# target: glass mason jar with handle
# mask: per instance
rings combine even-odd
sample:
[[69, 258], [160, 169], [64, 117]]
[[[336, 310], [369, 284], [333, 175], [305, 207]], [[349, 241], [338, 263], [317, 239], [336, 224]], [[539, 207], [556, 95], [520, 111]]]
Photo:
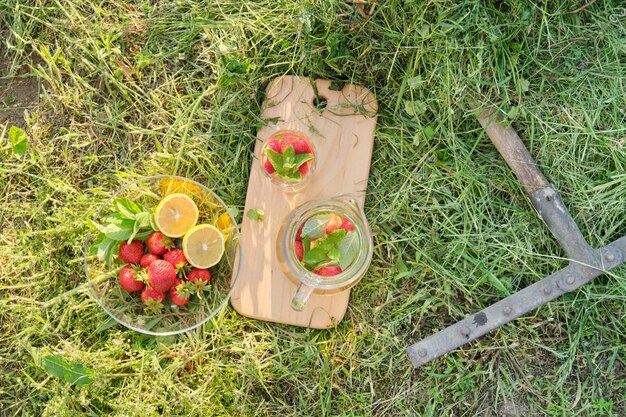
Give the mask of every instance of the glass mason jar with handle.
[[367, 270], [372, 259], [373, 247], [371, 233], [363, 209], [355, 200], [353, 195], [341, 195], [325, 200], [311, 201], [295, 209], [288, 217], [279, 234], [277, 243], [279, 260], [284, 273], [298, 286], [291, 302], [291, 307], [298, 312], [304, 310], [312, 293], [324, 295], [335, 294], [350, 288], [358, 283]]

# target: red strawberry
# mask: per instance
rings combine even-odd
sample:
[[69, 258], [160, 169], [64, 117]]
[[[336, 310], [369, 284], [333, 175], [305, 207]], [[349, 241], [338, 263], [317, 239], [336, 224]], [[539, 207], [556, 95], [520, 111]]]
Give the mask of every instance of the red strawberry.
[[119, 277], [119, 281], [120, 285], [125, 291], [130, 292], [134, 292], [142, 290], [144, 287], [144, 283], [141, 281], [136, 279], [133, 269], [132, 265], [126, 265], [120, 270]]
[[165, 293], [161, 292], [149, 287], [145, 287], [141, 294], [141, 299], [144, 304], [149, 304], [150, 302], [154, 303], [156, 302], [161, 303], [165, 301]]
[[289, 146], [293, 146], [295, 154], [312, 153], [312, 150], [310, 146], [307, 141], [301, 138], [290, 136], [281, 139], [280, 145], [281, 153], [283, 153]]
[[151, 262], [152, 263], [155, 259], [156, 260], [162, 259], [159, 256], [152, 253], [148, 253], [143, 255], [140, 261], [140, 265], [144, 268], [147, 268]]
[[335, 213], [331, 213], [331, 217], [328, 224], [327, 225], [326, 230], [326, 234], [329, 234], [336, 230], [340, 228], [341, 225], [343, 220], [342, 217]]
[[344, 218], [339, 228], [341, 229], [345, 229], [347, 231], [353, 231], [355, 230], [355, 226], [346, 218]]
[[338, 266], [327, 266], [325, 267], [321, 267], [315, 270], [314, 273], [321, 276], [332, 276], [340, 274], [343, 270]]
[[282, 153], [281, 147], [279, 143], [276, 139], [272, 139], [267, 143], [267, 147], [272, 150], [278, 153]]
[[150, 287], [155, 290], [163, 293], [169, 290], [176, 282], [176, 271], [173, 265], [169, 262], [165, 260], [154, 260], [148, 267], [148, 279]]
[[309, 143], [305, 140], [303, 139], [299, 139], [295, 141], [292, 144], [294, 148], [295, 154], [300, 154], [309, 153], [309, 154], [313, 152], [311, 147]]
[[264, 168], [267, 173], [271, 175], [272, 174], [275, 172], [275, 169], [269, 159], [267, 159], [264, 164]]
[[150, 252], [157, 255], [162, 255], [169, 249], [174, 247], [172, 240], [168, 237], [164, 236], [161, 232], [153, 232], [148, 238], [146, 242], [147, 247]]
[[167, 251], [163, 256], [163, 260], [170, 262], [175, 268], [179, 268], [184, 265], [188, 262], [182, 250], [182, 249], [177, 248]]
[[295, 252], [297, 257], [299, 261], [302, 261], [303, 260], [304, 252], [303, 242], [295, 240]]
[[144, 247], [142, 242], [137, 240], [133, 240], [129, 245], [127, 242], [122, 243], [119, 249], [119, 258], [122, 262], [135, 264], [139, 263], [144, 253]]
[[203, 282], [206, 283], [210, 282], [211, 276], [209, 269], [192, 268], [192, 269], [187, 275], [188, 280], [193, 283]]
[[186, 292], [181, 288], [180, 293], [178, 287], [184, 282], [180, 279], [177, 279], [174, 285], [169, 291], [170, 297], [173, 303], [178, 306], [182, 306], [188, 302], [190, 298], [188, 295], [185, 297], [181, 296], [181, 292], [183, 294]]

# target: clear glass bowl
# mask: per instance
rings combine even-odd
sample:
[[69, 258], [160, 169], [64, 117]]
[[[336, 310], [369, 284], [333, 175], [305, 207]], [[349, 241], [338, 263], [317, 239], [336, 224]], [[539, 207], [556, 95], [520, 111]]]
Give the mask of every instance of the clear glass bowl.
[[128, 293], [121, 288], [119, 282], [119, 272], [124, 265], [117, 257], [119, 243], [115, 246], [113, 260], [109, 266], [95, 254], [89, 252], [99, 235], [98, 231], [90, 231], [87, 235], [85, 243], [85, 271], [92, 293], [99, 304], [113, 319], [130, 329], [149, 335], [166, 336], [189, 331], [205, 323], [218, 313], [227, 303], [238, 278], [241, 257], [235, 257], [235, 253], [240, 247], [240, 235], [236, 222], [221, 199], [208, 188], [199, 183], [182, 177], [170, 176], [153, 176], [139, 179], [125, 186], [112, 195], [110, 199], [102, 205], [94, 217], [94, 222], [102, 224], [105, 217], [114, 211], [114, 201], [119, 198], [124, 198], [143, 205], [146, 210], [153, 211], [164, 196], [173, 193], [184, 193], [193, 199], [199, 210], [198, 224], [205, 223], [215, 225], [222, 231], [225, 239], [225, 251], [219, 263], [209, 269], [211, 273], [211, 279], [205, 290], [198, 294], [194, 293], [187, 304], [183, 306], [175, 306], [167, 297], [162, 309], [158, 312], [149, 312], [142, 303], [140, 293]]
[[[294, 192], [300, 190], [310, 179], [314, 173], [316, 166], [317, 157], [315, 148], [309, 139], [303, 134], [299, 132], [290, 130], [282, 130], [273, 134], [264, 141], [260, 151], [259, 159], [262, 172], [265, 177], [273, 184], [279, 187], [284, 191], [289, 192]], [[277, 172], [268, 172], [268, 170], [274, 170], [273, 166], [267, 166], [270, 162], [268, 156], [268, 145], [273, 141], [277, 141], [279, 144], [286, 140], [290, 142], [293, 141], [303, 141], [307, 146], [313, 156], [312, 159], [304, 163], [305, 166], [298, 170], [301, 174], [301, 179], [297, 180], [283, 177]], [[294, 149], [298, 153], [298, 149]]]

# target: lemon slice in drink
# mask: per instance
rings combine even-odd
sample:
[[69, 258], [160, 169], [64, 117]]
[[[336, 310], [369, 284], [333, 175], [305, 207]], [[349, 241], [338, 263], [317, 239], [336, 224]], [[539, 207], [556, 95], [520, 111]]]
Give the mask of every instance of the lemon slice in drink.
[[169, 237], [181, 237], [191, 228], [196, 224], [199, 214], [198, 208], [194, 202], [188, 195], [179, 193], [169, 195], [162, 199], [155, 210], [154, 217], [157, 228], [165, 235]]
[[223, 255], [224, 251], [224, 238], [219, 229], [212, 225], [206, 224], [200, 224], [190, 229], [183, 238], [182, 245], [182, 249], [185, 256], [190, 264], [195, 267], [204, 269], [213, 266], [219, 262]]

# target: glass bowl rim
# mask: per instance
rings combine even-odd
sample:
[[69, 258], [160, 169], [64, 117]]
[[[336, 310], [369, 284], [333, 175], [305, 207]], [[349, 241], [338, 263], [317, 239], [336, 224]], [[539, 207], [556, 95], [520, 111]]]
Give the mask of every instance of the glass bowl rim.
[[124, 321], [113, 314], [104, 306], [96, 292], [89, 276], [88, 260], [89, 254], [89, 246], [92, 229], [88, 230], [85, 240], [84, 249], [84, 272], [88, 282], [91, 294], [95, 299], [100, 307], [112, 318], [117, 322], [127, 328], [135, 331], [139, 333], [155, 336], [170, 336], [187, 332], [197, 328], [213, 318], [220, 311], [224, 308], [230, 299], [239, 278], [242, 260], [242, 246], [239, 227], [224, 201], [210, 189], [197, 181], [181, 176], [163, 174], [161, 175], [144, 176], [136, 179], [121, 187], [108, 198], [97, 210], [91, 220], [95, 220], [99, 217], [103, 209], [109, 205], [115, 198], [131, 187], [143, 181], [167, 178], [174, 178], [191, 182], [199, 186], [210, 194], [224, 207], [230, 218], [234, 226], [238, 242], [234, 258], [238, 260], [233, 263], [233, 271], [237, 271], [234, 280], [231, 281], [230, 289], [221, 304], [218, 306], [206, 317], [191, 326], [179, 330], [164, 332], [157, 332], [136, 327]]

